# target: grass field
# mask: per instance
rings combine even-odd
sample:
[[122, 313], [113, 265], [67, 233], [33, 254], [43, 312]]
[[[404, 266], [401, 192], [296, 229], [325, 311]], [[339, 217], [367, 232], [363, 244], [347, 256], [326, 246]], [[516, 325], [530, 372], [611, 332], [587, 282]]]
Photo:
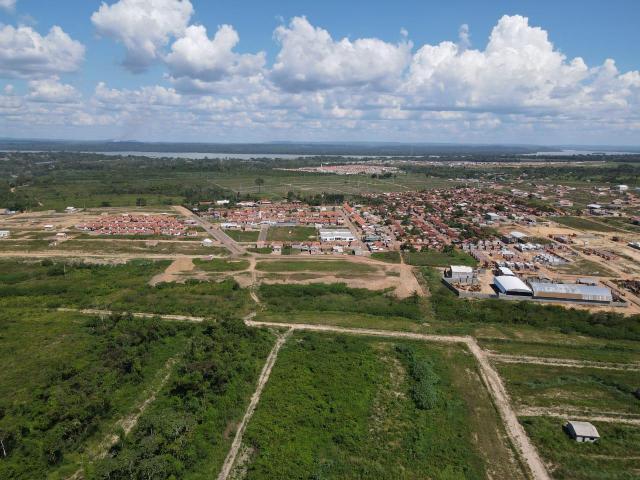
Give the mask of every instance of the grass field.
[[633, 370], [621, 371], [587, 368], [575, 368], [527, 364], [499, 364], [497, 369], [506, 382], [507, 389], [515, 402], [522, 405], [542, 407], [555, 407], [567, 409], [586, 409], [593, 412], [610, 412], [640, 414], [640, 403], [634, 394], [638, 386], [638, 372]]
[[448, 253], [434, 251], [419, 252], [404, 252], [403, 255], [405, 262], [410, 265], [417, 266], [446, 267], [452, 265], [461, 265], [476, 266], [477, 262], [474, 258], [463, 252], [458, 250]]
[[400, 253], [396, 251], [390, 251], [386, 252], [376, 252], [371, 254], [371, 258], [376, 260], [383, 261], [389, 263], [400, 263]]
[[336, 260], [319, 261], [307, 260], [302, 260], [298, 261], [292, 260], [279, 260], [277, 261], [259, 261], [256, 266], [257, 270], [268, 272], [300, 272], [307, 271], [327, 273], [351, 273], [355, 274], [366, 273], [373, 273], [379, 271], [377, 267], [367, 264]]
[[602, 437], [596, 444], [578, 443], [570, 439], [562, 430], [563, 421], [557, 418], [539, 417], [525, 417], [520, 420], [542, 456], [551, 467], [551, 473], [556, 480], [636, 480], [640, 471], [640, 427], [593, 422]]
[[563, 273], [573, 275], [587, 275], [600, 276], [617, 277], [616, 273], [602, 265], [596, 262], [595, 262], [580, 257], [569, 263], [553, 267], [556, 270]]
[[588, 230], [600, 232], [608, 232], [614, 230], [619, 230], [613, 226], [607, 226], [597, 222], [584, 217], [564, 216], [559, 217], [551, 217], [551, 221], [552, 220], [562, 225], [580, 230]]
[[270, 227], [267, 234], [267, 240], [270, 241], [291, 242], [308, 241], [317, 238], [315, 227]]
[[223, 230], [227, 235], [233, 239], [238, 242], [255, 242], [258, 240], [260, 233], [259, 231], [249, 230], [246, 231], [234, 229]]
[[194, 259], [193, 263], [195, 264], [198, 269], [206, 271], [216, 272], [239, 271], [246, 270], [249, 266], [249, 262], [246, 260], [230, 260], [214, 258], [210, 260]]
[[[475, 371], [472, 358], [457, 348], [328, 335], [299, 334], [292, 337], [283, 348], [244, 439], [245, 464], [241, 466], [248, 480], [282, 478], [357, 479], [361, 478], [392, 479], [403, 478], [482, 479], [489, 470], [493, 478], [523, 478], [504, 442], [498, 417]], [[466, 402], [468, 389], [474, 391], [473, 404]]]

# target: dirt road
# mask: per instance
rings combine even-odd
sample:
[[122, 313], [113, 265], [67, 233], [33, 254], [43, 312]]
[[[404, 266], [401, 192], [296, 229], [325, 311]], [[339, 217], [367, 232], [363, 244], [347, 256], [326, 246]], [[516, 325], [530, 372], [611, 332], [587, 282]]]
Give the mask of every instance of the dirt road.
[[243, 435], [247, 425], [253, 414], [258, 403], [263, 390], [268, 380], [280, 350], [293, 330], [289, 329], [287, 332], [279, 336], [266, 361], [258, 380], [257, 387], [252, 397], [249, 405], [239, 425], [230, 449], [220, 472], [218, 476], [218, 480], [227, 480], [232, 469], [242, 442]]
[[[132, 315], [137, 318], [153, 318], [157, 317], [164, 320], [175, 321], [202, 322], [206, 319], [203, 317], [180, 315], [172, 315], [148, 313], [132, 312]], [[88, 309], [62, 308], [58, 308], [58, 311], [69, 312], [75, 312], [87, 315], [106, 316], [111, 315], [114, 313], [126, 313], [124, 312], [114, 312], [110, 310]]]
[[634, 363], [625, 364], [591, 361], [587, 361], [568, 359], [525, 356], [510, 355], [504, 354], [488, 353], [489, 358], [493, 361], [503, 363], [516, 363], [544, 365], [577, 368], [589, 368], [613, 370], [640, 370], [640, 364]]
[[520, 416], [538, 416], [553, 417], [568, 420], [577, 420], [608, 423], [616, 423], [640, 426], [640, 418], [621, 415], [594, 415], [576, 410], [562, 410], [553, 408], [535, 407], [523, 407], [517, 410]]
[[401, 338], [415, 340], [466, 344], [478, 363], [480, 376], [487, 387], [502, 418], [508, 435], [520, 456], [528, 467], [534, 479], [539, 480], [547, 480], [551, 479], [543, 462], [517, 418], [516, 411], [512, 408], [510, 400], [500, 376], [491, 364], [486, 354], [472, 337], [460, 336], [434, 335], [403, 332], [338, 327], [323, 325], [301, 324], [286, 324], [271, 322], [260, 322], [247, 319], [245, 322], [248, 326], [259, 327], [289, 328], [288, 332], [299, 330], [325, 332], [382, 337]]
[[193, 263], [192, 258], [188, 257], [179, 257], [174, 260], [167, 268], [165, 271], [156, 275], [149, 281], [149, 285], [154, 286], [163, 282], [172, 282], [178, 280], [180, 280], [181, 276], [194, 270], [195, 266]]

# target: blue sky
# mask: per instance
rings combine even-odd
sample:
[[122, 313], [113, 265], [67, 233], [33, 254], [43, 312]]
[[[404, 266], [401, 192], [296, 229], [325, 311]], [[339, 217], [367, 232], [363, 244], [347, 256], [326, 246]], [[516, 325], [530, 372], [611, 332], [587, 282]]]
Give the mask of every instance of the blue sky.
[[[640, 3], [633, 0], [603, 1], [394, 1], [288, 1], [110, 0], [103, 2], [88, 0], [0, 0], [0, 136], [19, 137], [212, 141], [351, 140], [440, 141], [496, 143], [582, 143], [639, 144], [640, 53]], [[54, 25], [61, 30], [60, 36], [46, 36]], [[145, 28], [151, 20], [160, 22], [156, 28]], [[137, 23], [130, 19], [148, 15]]]

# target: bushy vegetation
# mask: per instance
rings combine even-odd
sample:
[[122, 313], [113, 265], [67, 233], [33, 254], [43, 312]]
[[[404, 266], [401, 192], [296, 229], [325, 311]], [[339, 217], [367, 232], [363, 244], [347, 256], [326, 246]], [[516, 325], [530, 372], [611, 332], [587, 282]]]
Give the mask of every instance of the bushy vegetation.
[[162, 314], [179, 314], [207, 316], [217, 318], [246, 312], [251, 304], [247, 291], [241, 289], [235, 280], [230, 279], [219, 282], [202, 282], [190, 279], [185, 284], [162, 283], [152, 287], [147, 284], [154, 275], [166, 269], [170, 262], [134, 261], [121, 265], [104, 265], [56, 262], [46, 260], [40, 263], [25, 263], [9, 261], [0, 261], [0, 304], [23, 306], [34, 305], [51, 308], [64, 307], [95, 308], [121, 311], [148, 312]]
[[196, 479], [215, 478], [230, 445], [236, 425], [242, 415], [252, 393], [260, 371], [272, 344], [272, 337], [268, 332], [248, 328], [238, 320], [225, 320], [216, 324], [198, 326], [171, 380], [141, 417], [137, 426], [130, 435], [113, 447], [106, 458], [89, 469], [88, 479], [110, 480], [191, 478]]
[[[106, 421], [113, 421], [114, 416], [127, 413], [138, 393], [155, 371], [167, 358], [181, 348], [190, 326], [173, 324], [152, 319], [135, 319], [127, 315], [115, 315], [105, 318], [89, 318], [77, 319], [58, 313], [51, 315], [36, 310], [5, 310], [0, 316], [0, 330], [3, 336], [0, 351], [5, 359], [13, 358], [18, 347], [20, 363], [15, 365], [9, 359], [5, 366], [13, 369], [0, 375], [0, 440], [3, 448], [0, 463], [0, 478], [22, 479], [47, 478], [47, 473], [68, 463], [68, 455], [72, 457], [82, 450], [84, 443], [94, 435]], [[39, 348], [44, 348], [48, 355], [40, 356]]]
[[267, 306], [267, 310], [274, 313], [321, 312], [341, 312], [360, 313], [377, 316], [388, 317], [402, 317], [417, 321], [421, 321], [424, 317], [424, 305], [419, 297], [415, 296], [400, 300], [392, 295], [365, 289], [358, 289], [350, 288], [343, 284], [280, 285], [270, 285], [262, 284], [259, 290], [259, 295]]
[[[248, 454], [245, 463], [247, 480], [283, 478], [361, 479], [394, 480], [401, 478], [461, 479], [476, 480], [486, 477], [483, 462], [474, 443], [469, 424], [469, 409], [463, 399], [468, 393], [455, 390], [450, 381], [451, 372], [441, 350], [417, 344], [395, 349], [393, 343], [356, 337], [306, 334], [291, 337], [283, 348], [244, 439]], [[429, 409], [419, 409], [410, 394], [417, 382], [405, 370], [405, 357], [398, 352], [413, 348], [416, 365], [428, 361], [440, 377], [438, 401]], [[496, 456], [491, 460], [497, 464], [504, 460]], [[455, 361], [464, 357], [458, 352], [454, 356]]]
[[483, 300], [464, 300], [459, 298], [441, 283], [439, 272], [424, 267], [421, 271], [431, 290], [431, 304], [436, 317], [440, 321], [455, 324], [485, 324], [489, 323], [521, 325], [528, 325], [540, 328], [552, 329], [565, 333], [576, 333], [600, 338], [615, 339], [640, 340], [640, 315], [626, 317], [618, 313], [608, 312], [591, 313], [580, 310], [551, 305], [543, 305], [528, 301], [516, 302], [493, 299]]
[[417, 408], [422, 409], [431, 409], [435, 407], [439, 398], [438, 389], [439, 377], [435, 372], [432, 363], [429, 359], [419, 358], [416, 354], [415, 347], [406, 345], [402, 345], [395, 347], [398, 353], [407, 365], [408, 371], [414, 382], [410, 392]]

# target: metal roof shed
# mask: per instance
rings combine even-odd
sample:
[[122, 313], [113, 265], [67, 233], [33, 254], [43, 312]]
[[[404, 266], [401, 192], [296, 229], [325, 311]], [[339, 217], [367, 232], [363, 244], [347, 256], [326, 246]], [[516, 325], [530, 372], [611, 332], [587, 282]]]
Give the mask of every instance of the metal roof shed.
[[593, 442], [597, 441], [600, 437], [599, 433], [594, 425], [588, 422], [578, 421], [570, 421], [565, 425], [565, 429], [571, 438], [572, 438], [578, 442]]
[[494, 284], [499, 291], [504, 294], [513, 295], [525, 295], [530, 296], [532, 295], [532, 291], [522, 280], [515, 276], [506, 276], [503, 275], [494, 277]]
[[605, 303], [609, 303], [613, 301], [612, 293], [610, 289], [606, 287], [600, 286], [577, 284], [545, 283], [532, 281], [529, 283], [533, 292], [534, 297], [543, 298], [586, 301]]

